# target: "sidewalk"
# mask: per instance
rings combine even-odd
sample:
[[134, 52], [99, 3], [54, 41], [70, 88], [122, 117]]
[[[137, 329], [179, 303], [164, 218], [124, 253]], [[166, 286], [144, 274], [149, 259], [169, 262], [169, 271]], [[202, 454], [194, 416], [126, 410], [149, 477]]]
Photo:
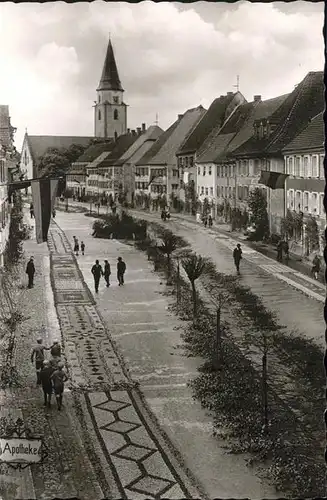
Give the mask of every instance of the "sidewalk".
[[[185, 357], [179, 347], [181, 343], [179, 329], [182, 323], [167, 311], [169, 301], [163, 294], [163, 286], [144, 255], [134, 249], [133, 245], [127, 245], [115, 240], [104, 240], [92, 238], [91, 229], [94, 220], [77, 213], [58, 212], [56, 220], [60, 227], [57, 232], [63, 230], [69, 242], [76, 236], [86, 244], [86, 255], [76, 258], [87, 287], [91, 290], [100, 319], [104, 322], [123, 357], [123, 366], [128, 366], [131, 379], [138, 380], [146, 402], [145, 406], [141, 406], [142, 396], [134, 389], [129, 389], [128, 394], [121, 389], [118, 397], [110, 390], [111, 397], [120, 401], [131, 401], [125, 398], [132, 397], [131, 411], [122, 414], [125, 427], [115, 428], [107, 421], [111, 414], [101, 412], [100, 407], [109, 409], [109, 404], [90, 400], [96, 423], [102, 429], [101, 434], [109, 455], [125, 489], [134, 492], [129, 496], [135, 498], [135, 491], [140, 493], [140, 487], [135, 487], [137, 469], [133, 463], [133, 456], [141, 458], [140, 445], [155, 452], [145, 460], [147, 472], [164, 481], [175, 481], [172, 489], [161, 495], [165, 498], [185, 498], [185, 484], [190, 483], [185, 479], [176, 481], [174, 471], [178, 470], [178, 476], [182, 478], [182, 471], [188, 469], [203, 486], [208, 497], [231, 498], [274, 498], [278, 496], [273, 489], [262, 483], [246, 465], [243, 457], [226, 454], [223, 447], [224, 443], [213, 437], [211, 419], [193, 399], [186, 382], [197, 374], [196, 369], [201, 361]], [[108, 290], [101, 279], [99, 293], [95, 296], [93, 279], [90, 270], [96, 258], [102, 261], [108, 259], [112, 268], [111, 285]], [[127, 262], [126, 283], [124, 287], [118, 287], [115, 274], [115, 265], [118, 254]], [[183, 467], [179, 469], [170, 452], [170, 440], [182, 457]], [[118, 441], [116, 432], [128, 432], [133, 441], [133, 450], [124, 445], [125, 441], [120, 437]], [[128, 429], [125, 424], [137, 423], [135, 410], [143, 415], [138, 429]], [[162, 432], [156, 424], [157, 419], [166, 436], [166, 444], [161, 440]], [[155, 419], [146, 410], [147, 405], [152, 409]], [[135, 486], [128, 485], [126, 473]], [[126, 458], [130, 461], [127, 469], [125, 463]], [[120, 451], [116, 449], [118, 445], [125, 448]], [[194, 489], [193, 497], [200, 496]], [[161, 451], [158, 442], [162, 444]]]

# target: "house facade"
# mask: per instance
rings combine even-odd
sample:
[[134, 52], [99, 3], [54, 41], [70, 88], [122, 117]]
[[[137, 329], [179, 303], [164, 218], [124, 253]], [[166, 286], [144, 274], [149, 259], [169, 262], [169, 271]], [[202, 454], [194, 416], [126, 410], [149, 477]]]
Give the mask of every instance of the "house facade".
[[[289, 219], [292, 219], [292, 214], [299, 214], [303, 219], [301, 231], [291, 230], [289, 236], [293, 242], [293, 246], [297, 248], [298, 252], [307, 255], [316, 250], [322, 254], [325, 243], [324, 232], [326, 225], [326, 215], [323, 204], [325, 184], [324, 161], [325, 156], [324, 143], [324, 128], [323, 111], [311, 120], [308, 126], [283, 149], [285, 170], [288, 175], [285, 185], [285, 204]], [[316, 244], [310, 241], [308, 226], [316, 227], [318, 232]]]
[[177, 119], [166, 132], [162, 134], [152, 147], [136, 164], [136, 173], [137, 177], [136, 184], [135, 196], [148, 196], [154, 200], [158, 200], [164, 196], [168, 204], [175, 198], [177, 198], [180, 190], [180, 177], [176, 153], [181, 144], [194, 128], [205, 113], [207, 111], [201, 106], [191, 109], [182, 114], [178, 115]]
[[[282, 224], [286, 215], [285, 192], [285, 183], [281, 182], [287, 178], [284, 159], [283, 148], [288, 144], [307, 127], [311, 119], [321, 112], [324, 108], [324, 91], [323, 72], [310, 72], [283, 100], [281, 104], [268, 116], [254, 120], [252, 137], [231, 153], [237, 165], [237, 172], [250, 168], [251, 161], [255, 171], [260, 168], [262, 172], [270, 172], [265, 177], [265, 182], [262, 178], [251, 179], [249, 183], [253, 182], [253, 186], [259, 186], [266, 191], [267, 207], [271, 234], [281, 235], [282, 231]], [[272, 185], [272, 179], [279, 179], [276, 185]]]
[[16, 151], [14, 145], [14, 133], [16, 129], [12, 127], [9, 112], [9, 105], [1, 105], [0, 108], [0, 269], [4, 266], [5, 262], [4, 255], [9, 235], [10, 215], [10, 201], [8, 195], [8, 184], [12, 179], [11, 173], [16, 167]]

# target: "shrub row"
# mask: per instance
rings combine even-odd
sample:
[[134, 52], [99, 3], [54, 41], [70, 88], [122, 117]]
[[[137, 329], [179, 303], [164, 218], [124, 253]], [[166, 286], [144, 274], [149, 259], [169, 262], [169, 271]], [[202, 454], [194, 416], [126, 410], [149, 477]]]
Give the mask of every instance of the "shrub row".
[[123, 211], [121, 215], [117, 214], [99, 215], [93, 225], [93, 236], [97, 238], [106, 238], [123, 239], [132, 240], [130, 239], [141, 240], [146, 238], [147, 230], [147, 222], [144, 220], [137, 220]]
[[[292, 496], [318, 496], [323, 494], [325, 468], [322, 457], [317, 450], [322, 446], [314, 438], [310, 438], [304, 431], [302, 423], [270, 387], [269, 392], [269, 402], [270, 418], [268, 435], [262, 431], [262, 380], [251, 363], [232, 341], [229, 327], [225, 322], [221, 325], [224, 335], [221, 347], [223, 364], [222, 371], [212, 371], [212, 358], [215, 351], [215, 318], [206, 307], [198, 297], [200, 313], [193, 324], [188, 321], [183, 336], [186, 350], [190, 356], [201, 356], [206, 360], [199, 375], [191, 384], [195, 398], [201, 401], [202, 406], [211, 411], [214, 416], [214, 423], [217, 433], [224, 429], [224, 435], [232, 452], [238, 453], [251, 452], [252, 458], [249, 463], [265, 464], [265, 474], [279, 491], [286, 492]], [[258, 331], [262, 327], [275, 333], [276, 341], [287, 351], [287, 338], [271, 312], [266, 309], [258, 297], [249, 290], [238, 283], [234, 277], [229, 277], [217, 272], [212, 265], [208, 267], [208, 275], [211, 280], [211, 286], [215, 282], [217, 287], [226, 292], [238, 303], [247, 317]], [[185, 320], [192, 319], [191, 289], [189, 284], [179, 276], [180, 296], [178, 311], [176, 303], [172, 308]], [[153, 258], [155, 242], [149, 238], [135, 244], [138, 249], [145, 251]], [[165, 259], [160, 255], [155, 258], [157, 271], [164, 269]], [[303, 346], [297, 340], [298, 359]], [[173, 266], [172, 275], [175, 284], [177, 279], [176, 270]], [[155, 232], [162, 228], [157, 224], [150, 224]], [[308, 377], [316, 371], [307, 369]]]

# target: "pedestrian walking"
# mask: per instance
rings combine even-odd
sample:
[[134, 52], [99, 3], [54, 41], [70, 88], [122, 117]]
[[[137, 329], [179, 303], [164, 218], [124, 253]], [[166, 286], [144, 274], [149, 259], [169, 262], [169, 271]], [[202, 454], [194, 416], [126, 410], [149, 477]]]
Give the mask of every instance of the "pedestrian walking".
[[319, 256], [317, 255], [316, 255], [313, 260], [312, 271], [312, 273], [315, 279], [318, 280], [319, 274], [321, 267], [321, 261]]
[[85, 245], [83, 241], [81, 241], [81, 248], [82, 256], [84, 256], [85, 249]]
[[33, 203], [30, 203], [30, 217], [33, 218], [34, 218], [34, 207]]
[[237, 245], [233, 252], [233, 257], [235, 266], [238, 274], [240, 273], [240, 269], [239, 269], [241, 258], [242, 260], [242, 251], [241, 246], [242, 245], [238, 244]]
[[61, 360], [61, 346], [58, 340], [55, 340], [53, 344], [50, 349], [51, 358], [50, 360], [50, 364], [53, 370], [57, 369], [58, 364]]
[[62, 362], [60, 362], [57, 369], [52, 373], [51, 378], [53, 384], [55, 396], [56, 397], [58, 410], [60, 411], [62, 406], [62, 402], [64, 389], [64, 384], [68, 379], [67, 375], [66, 374], [63, 369], [64, 365]]
[[203, 219], [203, 223], [205, 227], [207, 227], [208, 221], [207, 217], [205, 216]]
[[109, 278], [110, 280], [111, 270], [110, 265], [107, 259], [106, 261], [105, 259], [104, 264], [104, 273], [103, 273], [105, 281], [106, 281], [106, 287], [109, 287], [110, 285]]
[[79, 253], [79, 243], [77, 238], [75, 237], [77, 236], [72, 237], [74, 238], [74, 252], [77, 257]]
[[99, 260], [96, 260], [91, 270], [92, 274], [93, 274], [95, 287], [95, 292], [98, 293], [98, 290], [100, 278], [103, 274], [103, 271], [101, 265], [99, 264]]
[[285, 240], [283, 243], [283, 250], [285, 254], [286, 265], [287, 263], [288, 265], [289, 259], [289, 246], [288, 241]]
[[43, 365], [43, 367], [40, 372], [40, 378], [42, 386], [44, 397], [44, 406], [51, 407], [51, 398], [53, 390], [53, 386], [51, 377], [53, 372], [53, 368], [51, 366], [49, 361], [48, 360], [44, 360]]
[[119, 286], [124, 285], [124, 276], [126, 269], [126, 265], [122, 258], [123, 257], [118, 257], [117, 270], [117, 279], [119, 283]]
[[277, 245], [277, 261], [280, 262], [282, 261], [283, 249], [283, 242], [280, 240]]
[[208, 223], [209, 227], [212, 227], [213, 223], [213, 220], [211, 215], [209, 215], [208, 218]]
[[52, 214], [53, 219], [55, 219], [56, 215], [56, 211], [57, 210], [53, 209]]
[[41, 384], [40, 372], [43, 367], [44, 359], [44, 350], [49, 350], [50, 348], [43, 346], [43, 341], [41, 338], [37, 339], [37, 345], [33, 348], [31, 356], [31, 361], [33, 365], [35, 359], [35, 364], [37, 379], [37, 385]]
[[35, 270], [34, 259], [35, 258], [31, 257], [27, 264], [26, 269], [26, 273], [28, 276], [28, 288], [32, 288], [34, 285], [34, 280]]

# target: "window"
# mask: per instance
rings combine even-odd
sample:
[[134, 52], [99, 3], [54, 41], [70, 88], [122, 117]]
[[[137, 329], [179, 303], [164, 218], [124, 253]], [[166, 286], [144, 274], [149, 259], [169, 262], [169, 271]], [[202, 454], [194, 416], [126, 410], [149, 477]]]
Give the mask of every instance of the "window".
[[113, 98], [113, 102], [117, 104], [119, 103], [119, 97], [118, 96], [114, 96]]
[[303, 199], [303, 208], [304, 212], [308, 212], [309, 210], [309, 194], [308, 192], [304, 192]]
[[296, 177], [300, 177], [300, 157], [297, 156], [295, 159], [295, 173], [294, 173]]
[[302, 192], [300, 191], [296, 191], [295, 202], [295, 210], [299, 212], [300, 211], [302, 211]]
[[322, 216], [323, 216], [323, 215], [325, 211], [323, 202], [324, 198], [324, 194], [320, 194], [319, 197], [319, 215]]
[[208, 175], [212, 175], [212, 168], [210, 165], [208, 168]]
[[213, 187], [210, 187], [210, 196], [213, 196]]
[[293, 157], [289, 157], [288, 173], [291, 175], [294, 175], [294, 166]]
[[204, 193], [204, 188], [202, 185], [201, 190], [201, 195], [205, 194]]
[[114, 111], [114, 120], [118, 120], [118, 111], [116, 108]]
[[304, 158], [302, 157], [300, 157], [300, 177], [304, 177], [304, 160], [303, 162]]
[[98, 110], [98, 120], [101, 120], [101, 110]]
[[198, 166], [198, 175], [201, 175], [201, 168], [202, 167]]
[[309, 179], [312, 175], [311, 167], [311, 163], [309, 162], [309, 158], [308, 156], [304, 156], [303, 159], [303, 176], [305, 177], [309, 177]]
[[313, 214], [317, 214], [318, 212], [318, 194], [316, 193], [312, 193], [311, 196], [311, 213]]
[[101, 101], [101, 97], [99, 94], [98, 99], [98, 103], [102, 102]]
[[220, 186], [218, 186], [217, 185], [216, 190], [217, 197], [220, 197]]
[[206, 174], [206, 166], [203, 166], [203, 176], [207, 175]]
[[179, 168], [181, 168], [183, 165], [182, 161], [182, 157], [178, 157], [177, 162]]
[[288, 208], [291, 210], [295, 209], [294, 208], [294, 190], [289, 190], [288, 193]]
[[247, 200], [248, 196], [249, 189], [248, 186], [244, 186], [243, 191], [243, 199]]
[[313, 178], [317, 178], [319, 173], [318, 170], [318, 159], [317, 155], [313, 155], [312, 158], [312, 166], [311, 164], [312, 170], [312, 176]]
[[205, 195], [208, 196], [208, 188], [205, 188]]
[[231, 198], [232, 196], [232, 189], [230, 186], [228, 189], [228, 197]]
[[172, 184], [172, 190], [174, 191], [178, 190], [178, 184]]
[[190, 158], [189, 156], [189, 166], [192, 167], [193, 167], [194, 163], [194, 160], [192, 155]]
[[324, 155], [320, 155], [319, 162], [319, 175], [320, 179], [324, 179], [325, 175], [324, 174]]

